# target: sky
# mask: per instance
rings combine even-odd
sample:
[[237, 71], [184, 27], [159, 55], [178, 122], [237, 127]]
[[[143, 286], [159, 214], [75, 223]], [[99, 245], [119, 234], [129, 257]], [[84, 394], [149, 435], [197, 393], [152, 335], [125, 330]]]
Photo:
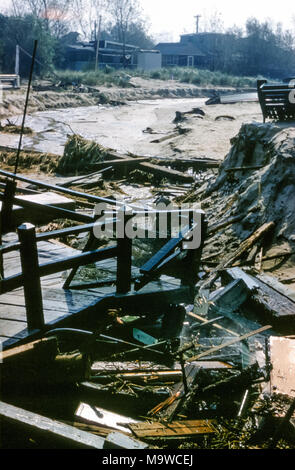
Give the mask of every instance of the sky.
[[[295, 4], [294, 0], [281, 0], [278, 2], [272, 2], [269, 0], [249, 0], [243, 1], [223, 0], [221, 1], [213, 0], [137, 0], [148, 20], [150, 33], [158, 40], [169, 41], [178, 41], [180, 34], [195, 32], [196, 24], [194, 17], [196, 15], [203, 15], [200, 19], [200, 32], [205, 21], [212, 13], [217, 12], [221, 14], [225, 27], [229, 27], [234, 25], [243, 26], [248, 17], [254, 16], [261, 21], [268, 18], [272, 19], [276, 23], [281, 22], [285, 29], [292, 27], [295, 29], [295, 20], [292, 24], [292, 19], [295, 18]], [[0, 11], [10, 4], [12, 0], [0, 0]]]
[[141, 5], [144, 12], [149, 18], [151, 26], [151, 32], [155, 35], [161, 33], [167, 33], [167, 40], [178, 40], [180, 34], [196, 32], [196, 21], [193, 16], [202, 15], [200, 19], [200, 32], [202, 29], [202, 24], [212, 13], [216, 12], [220, 13], [226, 27], [230, 27], [234, 25], [243, 26], [249, 17], [254, 16], [261, 21], [268, 17], [276, 23], [281, 22], [285, 29], [293, 27], [295, 30], [295, 23], [291, 22], [295, 15], [295, 4], [294, 0], [281, 0], [278, 2], [272, 2], [268, 0], [251, 0], [241, 1], [225, 0], [221, 1], [211, 0], [138, 0]]

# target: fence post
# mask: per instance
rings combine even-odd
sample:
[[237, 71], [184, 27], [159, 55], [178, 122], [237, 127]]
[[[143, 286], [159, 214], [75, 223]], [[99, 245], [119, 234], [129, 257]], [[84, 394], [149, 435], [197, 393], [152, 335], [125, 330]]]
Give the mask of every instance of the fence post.
[[132, 268], [132, 238], [129, 238], [126, 232], [126, 226], [128, 222], [134, 215], [132, 210], [128, 207], [124, 206], [118, 210], [117, 241], [117, 247], [118, 251], [117, 258], [117, 271], [116, 294], [125, 294], [129, 292], [131, 288]]
[[[12, 219], [13, 199], [15, 195], [16, 186], [16, 182], [12, 180], [7, 179], [5, 188], [0, 217], [0, 243], [2, 246], [2, 235], [9, 232], [12, 227]], [[3, 255], [4, 254], [0, 253], [0, 277], [4, 278], [4, 274]]]
[[21, 244], [20, 251], [24, 290], [27, 320], [28, 330], [42, 329], [44, 326], [44, 320], [42, 296], [39, 268], [38, 255], [35, 230], [35, 226], [29, 223], [25, 223], [18, 227], [18, 233], [20, 244]]
[[[201, 230], [201, 245], [195, 249], [191, 249], [187, 250], [187, 254], [185, 258], [185, 264], [186, 268], [184, 271], [181, 281], [182, 285], [189, 285], [194, 286], [198, 279], [198, 273], [201, 262], [201, 258], [205, 240], [207, 232], [207, 223], [205, 219], [205, 213], [202, 211], [200, 211], [200, 218], [199, 218], [201, 226], [198, 230]], [[188, 216], [189, 220], [189, 227], [191, 228], [195, 221], [195, 216], [196, 210], [191, 209]]]
[[1, 233], [4, 234], [9, 232], [12, 228], [12, 218], [13, 200], [15, 195], [16, 185], [16, 181], [11, 180], [7, 180], [4, 192], [2, 204], [1, 215]]

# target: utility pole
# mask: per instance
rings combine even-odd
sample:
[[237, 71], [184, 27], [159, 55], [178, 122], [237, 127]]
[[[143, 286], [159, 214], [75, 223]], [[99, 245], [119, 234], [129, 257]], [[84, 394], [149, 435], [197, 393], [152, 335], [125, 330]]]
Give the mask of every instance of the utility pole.
[[19, 49], [19, 45], [16, 45], [16, 49], [15, 66], [15, 75], [19, 75], [19, 54], [20, 50]]
[[199, 20], [201, 17], [201, 15], [197, 15], [195, 16], [196, 22], [196, 34], [200, 33], [199, 32]]
[[96, 34], [96, 54], [95, 67], [95, 71], [97, 71], [98, 67], [98, 63], [99, 45], [101, 29], [101, 24], [102, 18], [103, 17], [99, 16], [99, 20], [98, 31]]

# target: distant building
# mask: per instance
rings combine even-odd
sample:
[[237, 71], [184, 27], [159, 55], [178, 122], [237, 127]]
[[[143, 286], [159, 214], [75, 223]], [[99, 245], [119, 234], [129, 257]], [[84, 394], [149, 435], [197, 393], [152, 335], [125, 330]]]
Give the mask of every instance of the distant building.
[[162, 53], [162, 67], [171, 67], [176, 66], [202, 68], [214, 71], [216, 70], [238, 75], [242, 74], [249, 75], [256, 75], [261, 74], [264, 76], [282, 78], [286, 76], [294, 76], [295, 64], [295, 54], [289, 50], [272, 44], [265, 40], [260, 38], [250, 37], [240, 37], [233, 34], [225, 33], [197, 33], [181, 35], [179, 43], [160, 43], [155, 47]]
[[159, 43], [155, 48], [160, 51], [162, 55], [162, 67], [176, 66], [201, 67], [205, 65], [207, 59], [206, 54], [203, 53], [195, 43], [189, 41], [185, 41], [183, 36], [181, 36], [181, 41], [178, 43]]
[[[236, 60], [239, 56], [237, 44], [232, 35], [219, 33], [197, 33], [193, 34], [185, 34], [180, 36], [180, 42], [176, 43], [159, 43], [156, 47], [162, 54], [162, 67], [177, 66], [183, 66], [201, 68], [207, 68], [213, 70], [218, 66], [220, 66], [220, 62], [224, 55], [225, 50], [232, 55], [230, 58]], [[230, 48], [228, 47], [229, 43], [232, 44]]]
[[[136, 46], [128, 44], [125, 45], [125, 61], [123, 55], [123, 45], [124, 44], [108, 40], [99, 40], [98, 63], [99, 68], [104, 68], [107, 66], [118, 69], [126, 66], [133, 69], [139, 68], [145, 70], [153, 70], [161, 68], [161, 55], [159, 51], [143, 50]], [[68, 45], [66, 49], [66, 56], [65, 67], [74, 70], [86, 70], [90, 68], [94, 65], [96, 58], [96, 41], [90, 42], [78, 42]]]

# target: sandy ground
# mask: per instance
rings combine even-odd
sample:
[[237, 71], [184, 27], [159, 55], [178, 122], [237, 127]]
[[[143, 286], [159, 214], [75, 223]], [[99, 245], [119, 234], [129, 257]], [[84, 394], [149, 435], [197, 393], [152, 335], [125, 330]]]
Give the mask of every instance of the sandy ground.
[[[74, 132], [103, 145], [125, 153], [130, 152], [140, 155], [161, 156], [175, 156], [179, 158], [198, 157], [214, 158], [222, 160], [230, 149], [230, 139], [236, 135], [244, 122], [262, 121], [261, 111], [258, 103], [245, 103], [205, 106], [206, 98], [181, 98], [179, 99], [145, 100], [137, 102], [130, 102], [123, 106], [96, 106], [71, 108], [38, 112], [28, 115], [26, 125], [34, 129], [34, 135], [25, 137], [23, 141], [23, 148], [61, 154], [68, 135]], [[205, 113], [203, 119], [196, 115], [186, 115], [181, 127], [189, 130], [188, 134], [168, 137], [175, 132], [176, 126], [173, 122], [176, 111], [187, 112], [197, 107], [201, 108]], [[0, 145], [11, 146], [18, 146], [18, 136], [0, 133]], [[21, 124], [21, 116], [9, 119], [13, 122]], [[168, 138], [159, 143], [153, 142], [167, 136]], [[151, 134], [146, 132], [147, 128], [153, 129]]]

